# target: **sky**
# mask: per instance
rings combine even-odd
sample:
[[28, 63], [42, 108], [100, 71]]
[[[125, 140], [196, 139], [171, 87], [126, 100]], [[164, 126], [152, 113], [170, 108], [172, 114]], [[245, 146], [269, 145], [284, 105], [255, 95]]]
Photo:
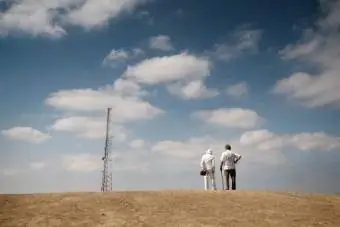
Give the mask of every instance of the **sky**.
[[[288, 0], [284, 1], [258, 0], [253, 1], [136, 0], [0, 0], [0, 188], [0, 193], [33, 193], [79, 191], [100, 191], [103, 163], [101, 159], [104, 153], [106, 110], [112, 108], [110, 130], [112, 140], [113, 190], [199, 189], [204, 187], [203, 178], [199, 175], [201, 155], [210, 147], [217, 160], [217, 169], [225, 144], [231, 144], [233, 150], [243, 156], [237, 167], [237, 188], [243, 190], [265, 190], [298, 191], [321, 193], [340, 193], [340, 187], [340, 66], [340, 0]], [[217, 170], [217, 187], [221, 189], [221, 176]]]

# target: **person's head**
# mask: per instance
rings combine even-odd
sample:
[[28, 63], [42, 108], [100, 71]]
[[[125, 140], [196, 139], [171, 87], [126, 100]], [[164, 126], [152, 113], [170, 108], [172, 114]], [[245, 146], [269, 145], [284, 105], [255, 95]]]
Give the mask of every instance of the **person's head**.
[[212, 150], [209, 148], [206, 152], [206, 154], [208, 154], [212, 155]]
[[226, 146], [225, 144], [225, 150], [231, 150], [231, 145], [227, 144]]

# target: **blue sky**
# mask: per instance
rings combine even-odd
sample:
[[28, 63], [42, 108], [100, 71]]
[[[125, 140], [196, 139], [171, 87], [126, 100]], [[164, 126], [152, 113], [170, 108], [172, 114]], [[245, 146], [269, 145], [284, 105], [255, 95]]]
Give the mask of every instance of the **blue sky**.
[[200, 156], [210, 147], [218, 159], [225, 144], [229, 143], [243, 158], [238, 167], [238, 188], [244, 189], [293, 190], [332, 193], [340, 191], [340, 183], [336, 181], [340, 173], [340, 123], [339, 119], [340, 95], [340, 1], [289, 0], [280, 2], [267, 0], [247, 1], [108, 0], [104, 1], [86, 0], [0, 0], [0, 100], [1, 106], [0, 131], [0, 193], [21, 193], [63, 191], [99, 191], [100, 187], [104, 141], [106, 108], [112, 107], [113, 168], [114, 190], [137, 189], [203, 188], [203, 179], [198, 175]]

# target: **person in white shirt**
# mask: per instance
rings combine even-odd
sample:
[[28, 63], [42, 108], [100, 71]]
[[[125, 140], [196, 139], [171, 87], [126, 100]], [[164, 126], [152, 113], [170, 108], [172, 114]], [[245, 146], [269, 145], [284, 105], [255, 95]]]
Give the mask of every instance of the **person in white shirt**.
[[242, 156], [232, 151], [231, 152], [231, 147], [228, 143], [225, 147], [225, 151], [221, 154], [220, 160], [221, 162], [220, 169], [221, 173], [223, 168], [224, 172], [224, 173], [226, 185], [226, 190], [229, 190], [229, 176], [231, 177], [232, 185], [232, 190], [236, 190], [236, 166], [237, 162], [241, 159]]
[[216, 190], [215, 171], [215, 158], [213, 154], [211, 149], [208, 149], [204, 155], [202, 156], [200, 164], [201, 168], [201, 170], [205, 170], [206, 171], [206, 175], [204, 176], [204, 180], [205, 190], [208, 190], [209, 188], [209, 181], [211, 182], [212, 186], [211, 190]]

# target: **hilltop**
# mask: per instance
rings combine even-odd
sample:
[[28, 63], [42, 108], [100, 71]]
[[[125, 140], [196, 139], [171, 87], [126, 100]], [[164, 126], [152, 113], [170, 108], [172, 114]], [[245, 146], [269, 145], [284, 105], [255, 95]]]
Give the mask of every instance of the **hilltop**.
[[321, 195], [258, 191], [219, 191], [215, 192], [193, 191], [152, 191], [140, 192], [134, 191], [132, 192], [90, 193], [33, 194], [29, 195], [0, 195], [0, 221], [2, 227], [32, 226], [135, 226], [173, 227], [178, 226], [188, 227], [207, 226], [289, 226], [339, 226], [340, 220], [340, 196], [332, 195]]

